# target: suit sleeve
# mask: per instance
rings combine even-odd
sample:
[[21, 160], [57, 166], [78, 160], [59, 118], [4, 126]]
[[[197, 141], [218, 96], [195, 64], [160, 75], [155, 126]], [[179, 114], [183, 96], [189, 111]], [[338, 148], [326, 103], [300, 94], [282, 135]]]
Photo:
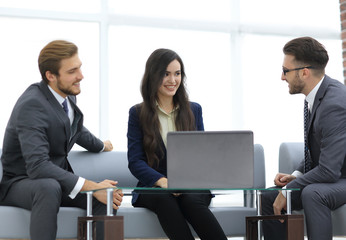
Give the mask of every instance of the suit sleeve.
[[127, 136], [128, 140], [128, 165], [131, 172], [140, 182], [146, 184], [144, 185], [150, 187], [154, 186], [155, 182], [162, 177], [166, 177], [160, 173], [149, 166], [147, 162], [147, 158], [143, 146], [143, 134], [139, 119], [138, 110], [135, 106], [130, 109], [129, 113], [128, 128]]
[[87, 150], [91, 152], [101, 152], [104, 146], [103, 141], [93, 135], [87, 128], [83, 126], [79, 137], [78, 138], [76, 143], [81, 146]]
[[[102, 141], [96, 137], [83, 125], [81, 128], [78, 139], [77, 138], [76, 143], [87, 150], [91, 152], [99, 152], [103, 149], [104, 145]], [[82, 115], [81, 111], [80, 110], [77, 106], [76, 104], [77, 100], [76, 96], [69, 96], [70, 101], [74, 108]]]
[[195, 117], [196, 127], [197, 130], [200, 131], [204, 131], [204, 126], [202, 112], [202, 108], [200, 104], [193, 102], [190, 103], [191, 109]]

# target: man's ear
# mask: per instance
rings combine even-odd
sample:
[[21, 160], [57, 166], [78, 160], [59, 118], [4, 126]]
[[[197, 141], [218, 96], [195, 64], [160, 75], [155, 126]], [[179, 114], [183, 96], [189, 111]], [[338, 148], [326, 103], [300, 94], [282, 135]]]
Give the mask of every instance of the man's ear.
[[303, 71], [303, 76], [309, 78], [311, 75], [312, 74], [311, 69], [305, 68], [301, 70], [303, 70], [302, 73]]
[[51, 82], [54, 82], [56, 79], [56, 75], [50, 72], [51, 71], [46, 71], [45, 74], [46, 78]]

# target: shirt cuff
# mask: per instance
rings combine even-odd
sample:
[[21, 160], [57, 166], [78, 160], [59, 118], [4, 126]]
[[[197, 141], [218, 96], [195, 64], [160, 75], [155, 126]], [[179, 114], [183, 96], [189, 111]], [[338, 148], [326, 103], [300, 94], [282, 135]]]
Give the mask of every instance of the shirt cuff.
[[105, 148], [105, 144], [103, 144], [103, 147], [100, 152], [103, 152]]
[[282, 192], [281, 190], [282, 195], [286, 198], [287, 194], [285, 189], [286, 189], [287, 186], [283, 186], [285, 187], [282, 187]]
[[295, 176], [297, 178], [302, 176], [304, 174], [299, 171], [295, 170], [291, 175]]
[[80, 176], [74, 188], [69, 195], [70, 198], [73, 199], [75, 198], [78, 193], [79, 193], [83, 186], [85, 182], [85, 179], [81, 177]]
[[[304, 174], [299, 171], [295, 170], [291, 175], [295, 176], [297, 178], [303, 175]], [[287, 195], [286, 190], [284, 190], [288, 187], [287, 186], [283, 186], [285, 187], [282, 187], [282, 191], [281, 192], [282, 194], [286, 199]]]

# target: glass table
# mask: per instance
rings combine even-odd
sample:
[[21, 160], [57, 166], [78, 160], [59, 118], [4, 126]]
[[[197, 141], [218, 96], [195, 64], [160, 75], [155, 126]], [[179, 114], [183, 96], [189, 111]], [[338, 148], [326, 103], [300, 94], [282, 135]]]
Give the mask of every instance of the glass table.
[[[93, 240], [93, 222], [98, 221], [104, 221], [105, 225], [105, 240], [112, 239], [123, 239], [123, 230], [120, 229], [123, 223], [123, 217], [113, 215], [113, 203], [112, 199], [113, 191], [120, 189], [126, 195], [131, 195], [133, 191], [143, 194], [155, 194], [170, 193], [209, 194], [211, 193], [215, 195], [224, 194], [228, 194], [234, 191], [243, 191], [251, 195], [250, 200], [255, 196], [256, 208], [257, 216], [250, 217], [246, 219], [247, 235], [249, 235], [246, 239], [254, 239], [255, 234], [259, 240], [261, 235], [260, 230], [260, 221], [271, 217], [277, 219], [285, 219], [288, 223], [292, 219], [296, 219], [296, 215], [292, 215], [291, 200], [291, 195], [292, 191], [299, 191], [299, 189], [287, 189], [281, 191], [286, 191], [287, 213], [280, 218], [280, 216], [261, 216], [261, 195], [263, 191], [277, 191], [282, 189], [274, 188], [234, 188], [230, 189], [224, 188], [205, 189], [201, 188], [197, 189], [189, 188], [171, 188], [167, 189], [159, 188], [151, 188], [137, 187], [133, 188], [125, 187], [112, 187], [108, 188], [97, 189], [80, 192], [87, 195], [87, 212], [86, 217], [80, 217], [78, 223], [79, 221], [78, 239], [82, 239]], [[105, 216], [93, 216], [92, 211], [93, 192], [101, 191], [107, 191], [107, 211]], [[114, 236], [115, 228], [119, 230], [117, 236]], [[286, 217], [288, 216], [294, 216], [292, 217]]]

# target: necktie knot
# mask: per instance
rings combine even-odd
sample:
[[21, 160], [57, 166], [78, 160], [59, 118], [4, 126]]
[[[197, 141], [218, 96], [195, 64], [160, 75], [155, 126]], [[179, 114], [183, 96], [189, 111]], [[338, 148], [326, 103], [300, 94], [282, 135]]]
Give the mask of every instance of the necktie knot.
[[68, 116], [69, 109], [68, 108], [67, 102], [67, 99], [65, 99], [62, 104], [63, 108], [63, 109]]

